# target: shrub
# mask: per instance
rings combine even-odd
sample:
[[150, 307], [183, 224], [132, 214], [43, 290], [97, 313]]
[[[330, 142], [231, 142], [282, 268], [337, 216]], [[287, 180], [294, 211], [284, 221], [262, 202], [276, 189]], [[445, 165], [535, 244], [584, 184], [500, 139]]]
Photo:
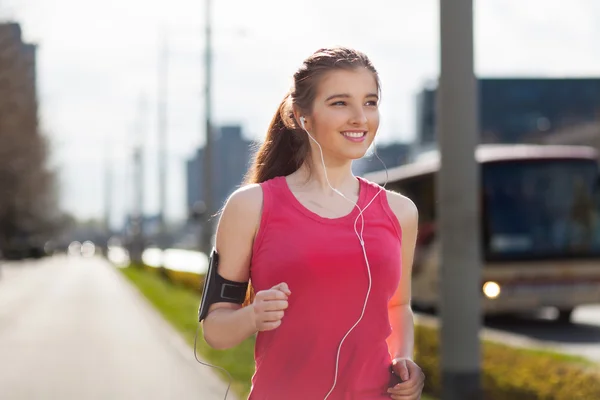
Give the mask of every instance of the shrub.
[[[553, 400], [589, 400], [600, 399], [600, 376], [599, 369], [581, 361], [551, 353], [521, 349], [484, 341], [482, 348], [482, 365], [481, 374], [485, 400], [530, 400], [534, 399]], [[416, 361], [427, 375], [425, 391], [435, 395], [441, 395], [441, 386], [439, 337], [437, 328], [416, 325], [415, 330]]]

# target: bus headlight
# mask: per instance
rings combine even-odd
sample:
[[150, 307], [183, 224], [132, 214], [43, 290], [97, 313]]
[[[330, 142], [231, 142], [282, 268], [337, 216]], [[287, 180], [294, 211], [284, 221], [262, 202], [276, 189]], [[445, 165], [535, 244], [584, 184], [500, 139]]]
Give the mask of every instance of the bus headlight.
[[487, 282], [483, 285], [483, 292], [486, 297], [491, 299], [495, 299], [496, 298], [500, 295], [501, 291], [500, 285], [498, 283], [491, 281]]

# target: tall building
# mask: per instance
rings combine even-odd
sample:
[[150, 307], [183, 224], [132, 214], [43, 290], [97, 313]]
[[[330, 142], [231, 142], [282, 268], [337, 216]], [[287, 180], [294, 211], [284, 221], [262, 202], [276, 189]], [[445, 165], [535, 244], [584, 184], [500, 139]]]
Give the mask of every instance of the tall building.
[[[478, 80], [479, 97], [478, 112], [482, 143], [506, 143], [539, 142], [556, 133], [577, 126], [600, 121], [600, 78], [484, 78]], [[420, 145], [426, 147], [436, 143], [436, 123], [435, 118], [436, 88], [426, 88], [417, 96], [417, 140]]]
[[20, 24], [12, 22], [0, 22], [0, 253], [9, 254], [13, 257], [20, 257], [29, 254], [38, 253], [44, 241], [52, 234], [59, 217], [59, 211], [56, 205], [53, 173], [45, 167], [48, 150], [38, 127], [38, 102], [36, 84], [36, 46], [23, 42]]
[[[247, 171], [252, 153], [253, 142], [244, 139], [242, 135], [242, 128], [238, 126], [223, 126], [217, 129], [212, 160], [213, 164], [213, 206], [220, 208], [235, 189], [240, 186]], [[202, 200], [204, 196], [202, 167], [203, 163], [204, 149], [200, 147], [192, 159], [187, 161], [187, 206], [190, 211], [195, 203]]]

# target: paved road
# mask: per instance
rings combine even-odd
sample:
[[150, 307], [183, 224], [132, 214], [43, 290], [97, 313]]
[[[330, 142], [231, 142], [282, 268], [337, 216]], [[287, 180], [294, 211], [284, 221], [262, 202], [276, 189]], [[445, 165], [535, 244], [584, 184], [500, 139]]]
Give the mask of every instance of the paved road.
[[[216, 377], [212, 369], [196, 363], [192, 350], [117, 271], [101, 259], [68, 258], [63, 256], [36, 262], [3, 265], [0, 272], [0, 399], [5, 400], [139, 400], [223, 400], [227, 386]], [[230, 391], [227, 400], [234, 399]]]

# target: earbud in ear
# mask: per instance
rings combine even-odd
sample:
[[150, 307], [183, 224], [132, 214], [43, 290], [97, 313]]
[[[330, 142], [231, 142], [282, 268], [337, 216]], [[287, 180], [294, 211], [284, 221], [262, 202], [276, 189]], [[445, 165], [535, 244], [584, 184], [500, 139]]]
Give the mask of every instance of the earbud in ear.
[[305, 129], [306, 129], [305, 126], [305, 118], [306, 117], [302, 116], [300, 118], [300, 123], [302, 128]]

